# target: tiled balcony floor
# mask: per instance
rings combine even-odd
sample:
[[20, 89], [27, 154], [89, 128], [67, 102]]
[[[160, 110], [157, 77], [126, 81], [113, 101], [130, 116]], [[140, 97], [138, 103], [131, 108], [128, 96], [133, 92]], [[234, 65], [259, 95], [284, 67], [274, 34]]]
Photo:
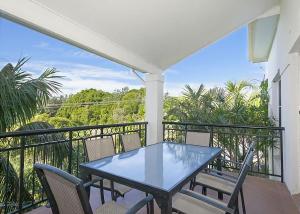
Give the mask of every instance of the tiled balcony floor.
[[[250, 214], [296, 214], [300, 213], [297, 208], [295, 202], [289, 193], [285, 185], [279, 182], [271, 181], [266, 179], [248, 176], [244, 185], [244, 192], [245, 196], [247, 213]], [[145, 196], [144, 193], [134, 190], [126, 194], [125, 198], [118, 198], [118, 203], [123, 204], [126, 206], [129, 206], [133, 204], [141, 198]], [[93, 209], [99, 206], [100, 202], [99, 190], [95, 189], [92, 189], [91, 194], [91, 204]], [[29, 212], [31, 214], [51, 214], [51, 210], [49, 208], [41, 207]], [[106, 193], [106, 199], [110, 201], [110, 193]], [[160, 213], [160, 210], [156, 205], [155, 209], [155, 213]], [[208, 192], [213, 198], [217, 195], [213, 192]], [[145, 209], [139, 213], [146, 213]], [[195, 189], [199, 191], [201, 189]]]

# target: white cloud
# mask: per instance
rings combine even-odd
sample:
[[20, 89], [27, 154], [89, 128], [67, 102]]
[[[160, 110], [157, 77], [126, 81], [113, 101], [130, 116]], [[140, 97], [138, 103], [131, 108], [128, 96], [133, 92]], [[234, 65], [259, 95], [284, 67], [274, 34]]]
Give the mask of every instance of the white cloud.
[[49, 44], [49, 43], [42, 41], [39, 42], [33, 45], [34, 48], [37, 48], [49, 51], [63, 51], [63, 49], [58, 47], [54, 47]]
[[138, 84], [134, 84], [122, 81], [112, 80], [87, 80], [77, 79], [71, 78], [73, 79], [58, 81], [63, 84], [62, 93], [65, 94], [73, 94], [80, 91], [84, 89], [91, 89], [89, 88], [99, 89], [110, 92], [112, 92], [117, 89], [122, 89], [120, 88], [128, 87], [131, 89], [137, 89], [143, 87], [143, 85]]
[[97, 57], [101, 58], [100, 57], [92, 53], [82, 50], [78, 50], [76, 51], [70, 52], [70, 55], [73, 56], [82, 58], [93, 57]]
[[137, 78], [128, 70], [115, 70], [113, 69], [79, 63], [74, 63], [59, 61], [31, 61], [24, 65], [23, 70], [32, 73], [35, 77], [41, 74], [46, 68], [53, 67], [60, 71], [59, 75], [64, 76], [64, 79], [58, 81], [63, 84], [62, 91], [63, 94], [73, 94], [80, 91], [80, 90], [93, 88], [111, 92], [117, 89], [120, 89], [124, 87], [135, 88], [139, 88], [143, 86]]

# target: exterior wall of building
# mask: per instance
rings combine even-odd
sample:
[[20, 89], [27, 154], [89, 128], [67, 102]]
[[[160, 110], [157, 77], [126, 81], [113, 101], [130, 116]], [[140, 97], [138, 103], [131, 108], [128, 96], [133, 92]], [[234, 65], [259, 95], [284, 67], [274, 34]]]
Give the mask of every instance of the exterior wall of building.
[[298, 53], [290, 53], [295, 43], [300, 36], [300, 0], [283, 0], [281, 3], [281, 12], [277, 32], [267, 66], [267, 77], [269, 81], [270, 103], [270, 115], [278, 119], [279, 110], [278, 109], [278, 82], [273, 82], [275, 76], [279, 72], [281, 77], [282, 121], [282, 126], [285, 127], [284, 136], [284, 180], [292, 194], [296, 194], [300, 192], [300, 117], [299, 113], [300, 99], [300, 70], [299, 66], [300, 62], [300, 58]]

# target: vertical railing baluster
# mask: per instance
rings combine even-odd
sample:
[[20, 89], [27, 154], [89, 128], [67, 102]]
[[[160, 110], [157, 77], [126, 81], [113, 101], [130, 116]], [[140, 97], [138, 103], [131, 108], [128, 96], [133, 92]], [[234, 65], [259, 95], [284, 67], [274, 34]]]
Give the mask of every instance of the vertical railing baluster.
[[162, 124], [163, 128], [163, 141], [166, 141], [165, 136], [165, 124], [164, 123]]
[[19, 206], [18, 204], [19, 213], [23, 213], [22, 209], [23, 205], [23, 194], [25, 189], [24, 188], [24, 168], [25, 150], [25, 138], [23, 137], [21, 137], [20, 144], [20, 164], [19, 181]]
[[144, 124], [144, 141], [146, 147], [147, 145], [147, 124]]
[[71, 131], [69, 131], [68, 136], [69, 134], [68, 150], [68, 172], [72, 174], [72, 165], [73, 147], [72, 143], [73, 145], [73, 132]]
[[210, 126], [210, 142], [209, 143], [211, 147], [214, 147], [213, 143], [213, 139], [214, 135], [213, 136], [214, 127], [212, 126]]
[[[34, 195], [35, 197], [35, 172], [33, 169], [33, 173], [34, 173], [32, 177], [32, 203], [34, 203], [35, 199]], [[35, 164], [36, 160], [36, 147], [33, 147], [33, 164]]]
[[283, 184], [284, 180], [284, 168], [283, 163], [284, 165], [283, 159], [284, 161], [283, 153], [284, 155], [283, 150], [283, 135], [282, 130], [279, 130], [280, 134], [280, 147], [281, 163], [281, 181]]
[[[7, 197], [9, 189], [8, 190], [9, 174], [9, 167], [10, 155], [10, 151], [7, 151], [6, 162], [6, 168], [5, 183], [5, 196]], [[8, 198], [4, 198], [6, 199], [5, 202], [5, 206], [4, 213], [8, 213]]]
[[272, 145], [271, 149], [272, 163], [272, 174], [274, 174], [274, 139], [275, 139], [273, 135], [272, 136]]
[[187, 124], [186, 123], [184, 129], [185, 133], [184, 138], [184, 143], [186, 143], [187, 136], [188, 128]]
[[266, 141], [264, 145], [264, 153], [265, 151], [264, 158], [265, 159], [264, 161], [265, 165], [264, 163], [265, 173], [266, 175], [267, 173], [267, 166], [268, 154], [267, 150], [268, 150], [267, 146], [269, 139], [269, 132], [267, 138], [266, 136]]

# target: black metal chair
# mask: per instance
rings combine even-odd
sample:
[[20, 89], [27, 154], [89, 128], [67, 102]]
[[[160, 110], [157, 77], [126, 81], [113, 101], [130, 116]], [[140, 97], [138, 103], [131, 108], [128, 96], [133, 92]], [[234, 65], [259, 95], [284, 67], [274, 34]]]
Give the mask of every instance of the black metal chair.
[[238, 196], [244, 182], [247, 174], [252, 164], [254, 154], [254, 150], [250, 150], [248, 155], [241, 169], [241, 171], [238, 177], [232, 193], [231, 194], [228, 203], [223, 202], [206, 196], [198, 193], [191, 190], [182, 190], [173, 197], [172, 202], [173, 206], [173, 210], [178, 213], [183, 213], [196, 214], [200, 213], [211, 214], [222, 214], [226, 213], [235, 214], [239, 213], [238, 202]]
[[90, 205], [87, 193], [85, 189], [93, 183], [91, 182], [84, 184], [82, 180], [55, 167], [43, 164], [35, 164], [34, 167], [47, 196], [49, 202], [53, 213], [54, 214], [114, 214], [118, 213], [122, 214], [133, 214], [137, 212], [146, 205], [150, 203], [150, 212], [147, 208], [147, 213], [153, 214], [154, 210], [153, 206], [153, 197], [150, 195], [144, 198], [137, 203], [129, 209], [122, 206], [113, 201], [106, 203], [98, 208], [93, 212]]
[[[206, 188], [210, 189], [223, 193], [227, 195], [231, 195], [233, 191], [237, 181], [238, 177], [232, 175], [223, 171], [219, 171], [214, 169], [208, 169], [204, 172], [199, 173], [196, 177], [191, 183], [191, 190], [194, 190], [195, 186], [199, 185], [203, 187], [202, 192], [202, 194], [206, 195]], [[241, 172], [241, 170], [251, 151], [254, 151], [256, 144], [256, 142], [252, 142], [254, 143], [251, 143], [242, 163], [239, 162], [229, 161], [235, 164], [237, 164], [240, 168], [240, 170], [239, 175]], [[244, 198], [243, 189], [241, 186], [240, 192], [242, 205], [243, 213], [246, 214], [245, 202]], [[223, 158], [223, 161], [228, 161], [230, 160], [224, 160]]]

